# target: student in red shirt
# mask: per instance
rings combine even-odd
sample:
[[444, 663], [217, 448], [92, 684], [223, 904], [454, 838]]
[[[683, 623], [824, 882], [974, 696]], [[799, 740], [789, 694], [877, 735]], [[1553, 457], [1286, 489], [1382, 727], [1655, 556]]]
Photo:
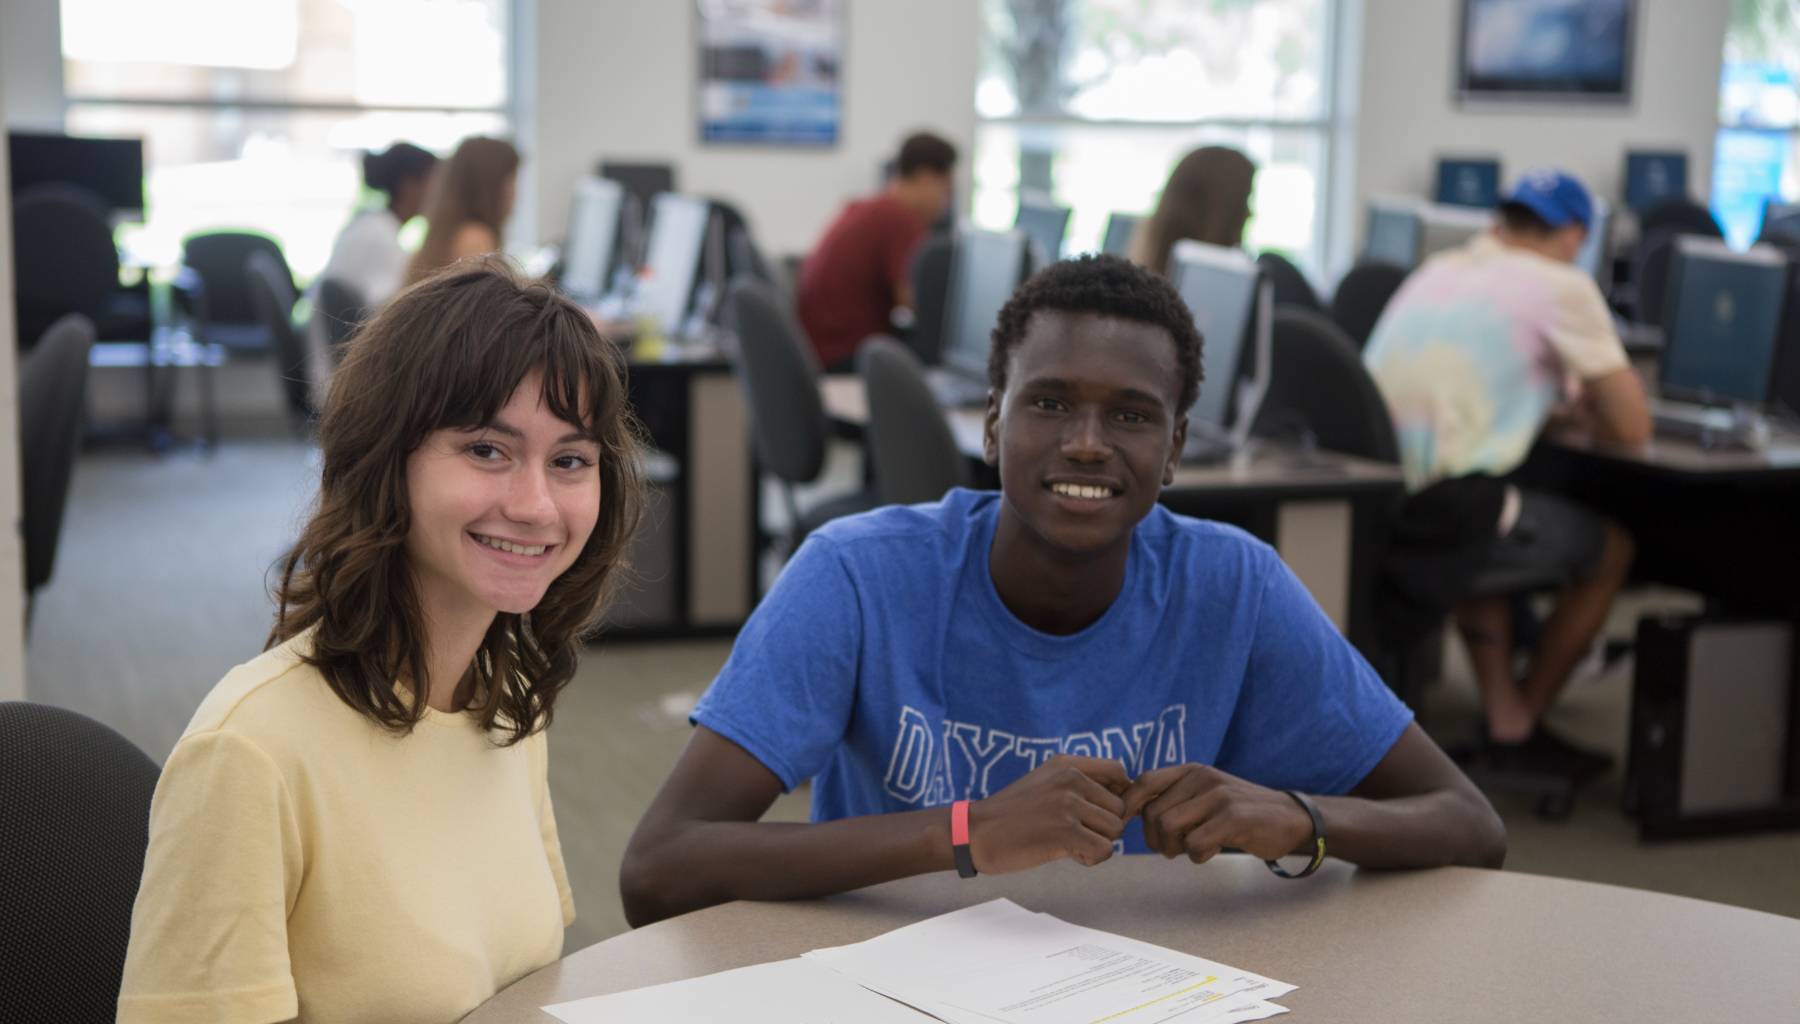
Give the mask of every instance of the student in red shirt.
[[897, 173], [880, 195], [848, 203], [827, 229], [802, 267], [797, 294], [797, 314], [826, 370], [847, 369], [858, 347], [866, 337], [889, 330], [889, 316], [896, 307], [912, 308], [913, 298], [908, 275], [912, 256], [931, 224], [944, 214], [950, 205], [957, 152], [953, 144], [937, 135], [921, 132], [906, 138], [898, 154]]

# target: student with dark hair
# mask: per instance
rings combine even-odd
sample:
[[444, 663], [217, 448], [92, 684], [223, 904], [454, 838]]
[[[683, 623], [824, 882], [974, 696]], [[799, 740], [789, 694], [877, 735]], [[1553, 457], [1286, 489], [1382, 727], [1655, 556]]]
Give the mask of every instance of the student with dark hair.
[[[1156, 502], [1178, 467], [1188, 410], [1200, 387], [1200, 342], [1189, 311], [1165, 280], [1114, 256], [1087, 257], [1055, 264], [1028, 280], [1002, 310], [994, 333], [984, 449], [1002, 479], [999, 493], [955, 490], [938, 503], [885, 509], [836, 521], [809, 536], [740, 635], [728, 662], [691, 715], [696, 728], [676, 767], [637, 828], [620, 871], [626, 916], [636, 925], [726, 900], [814, 897], [931, 871], [1005, 873], [1065, 858], [1094, 865], [1120, 849], [1207, 860], [1227, 846], [1272, 859], [1303, 849], [1374, 866], [1500, 864], [1505, 830], [1484, 798], [1422, 731], [1269, 547], [1234, 528], [1172, 514]], [[812, 780], [813, 824], [759, 823], [776, 796]]]
[[1172, 171], [1151, 215], [1138, 226], [1131, 244], [1132, 260], [1158, 273], [1165, 274], [1172, 249], [1179, 240], [1190, 239], [1228, 248], [1240, 247], [1249, 217], [1256, 165], [1240, 151], [1224, 146], [1205, 146], [1187, 153]]
[[423, 211], [426, 196], [438, 159], [431, 152], [401, 141], [380, 152], [364, 153], [363, 173], [366, 189], [383, 197], [381, 205], [361, 208], [338, 236], [321, 277], [337, 280], [351, 286], [370, 308], [378, 307], [394, 294], [402, 284], [409, 255], [401, 246], [398, 237], [404, 224]]
[[424, 279], [459, 259], [498, 251], [516, 199], [517, 172], [522, 159], [516, 148], [505, 140], [476, 136], [464, 139], [438, 173], [426, 204], [427, 232], [418, 252], [412, 258], [406, 272], [406, 283]]
[[557, 959], [574, 912], [547, 784], [545, 734], [559, 693], [572, 677], [581, 639], [602, 612], [638, 518], [643, 485], [621, 358], [578, 306], [492, 260], [460, 267], [403, 292], [364, 327], [336, 376], [320, 424], [321, 477], [317, 501], [295, 545], [279, 562], [276, 620], [264, 654], [230, 671], [205, 698], [166, 763], [151, 806], [148, 852], [133, 917], [118, 1012], [120, 1022], [241, 1021], [447, 1022], [458, 1019], [513, 981]]
[[894, 176], [880, 195], [850, 203], [836, 217], [806, 259], [800, 272], [796, 300], [799, 319], [826, 369], [847, 369], [864, 338], [890, 330], [890, 316], [896, 308], [911, 309], [914, 301], [909, 275], [913, 255], [931, 225], [950, 208], [957, 151], [952, 143], [928, 132], [909, 136], [900, 147]]
[[1603, 440], [1636, 445], [1651, 435], [1644, 386], [1630, 365], [1594, 278], [1572, 266], [1590, 227], [1593, 206], [1586, 189], [1571, 175], [1542, 169], [1526, 174], [1501, 204], [1493, 230], [1432, 258], [1411, 274], [1386, 308], [1372, 334], [1364, 357], [1394, 416], [1409, 492], [1431, 495], [1414, 504], [1469, 522], [1419, 523], [1423, 532], [1472, 546], [1465, 580], [1445, 579], [1439, 571], [1424, 590], [1465, 595], [1482, 570], [1516, 570], [1531, 576], [1555, 575], [1566, 582], [1522, 678], [1514, 675], [1511, 603], [1506, 596], [1463, 599], [1454, 612], [1475, 670], [1484, 709], [1482, 757], [1495, 769], [1581, 778], [1605, 769], [1611, 759], [1569, 744], [1542, 726], [1542, 719], [1601, 629], [1633, 559], [1633, 541], [1621, 526], [1562, 496], [1513, 487], [1501, 479], [1521, 465], [1540, 432], [1555, 414], [1577, 418]]

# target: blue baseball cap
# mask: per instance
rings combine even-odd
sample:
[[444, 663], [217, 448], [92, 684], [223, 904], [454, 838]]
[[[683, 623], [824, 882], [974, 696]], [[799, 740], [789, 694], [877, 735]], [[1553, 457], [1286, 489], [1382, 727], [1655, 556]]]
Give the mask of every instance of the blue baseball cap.
[[1553, 228], [1559, 228], [1577, 222], [1585, 229], [1592, 229], [1593, 203], [1587, 189], [1572, 175], [1556, 169], [1537, 169], [1524, 173], [1501, 203], [1516, 203], [1529, 209]]

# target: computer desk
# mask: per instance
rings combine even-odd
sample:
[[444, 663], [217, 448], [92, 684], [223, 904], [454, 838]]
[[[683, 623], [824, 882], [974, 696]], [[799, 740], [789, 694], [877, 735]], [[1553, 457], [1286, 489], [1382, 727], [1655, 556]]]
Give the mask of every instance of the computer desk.
[[[1271, 543], [1346, 637], [1368, 657], [1376, 652], [1376, 588], [1380, 553], [1386, 521], [1404, 486], [1400, 468], [1329, 451], [1303, 456], [1293, 447], [1257, 440], [1247, 452], [1227, 462], [1205, 465], [1183, 464], [1159, 500], [1179, 513], [1230, 522]], [[859, 436], [869, 419], [862, 379], [854, 375], [827, 375], [821, 387], [826, 413], [846, 436]], [[998, 486], [991, 470], [982, 463], [983, 413], [978, 408], [945, 409], [958, 448], [974, 463], [984, 486]]]
[[1311, 878], [1285, 882], [1248, 855], [1223, 855], [1203, 866], [1154, 856], [1121, 856], [1089, 869], [1066, 861], [1019, 873], [965, 880], [950, 872], [919, 876], [820, 900], [727, 903], [603, 940], [519, 980], [464, 1018], [464, 1024], [551, 1024], [543, 1006], [793, 957], [813, 949], [857, 942], [938, 914], [1005, 896], [1029, 910], [1213, 960], [1299, 986], [1275, 1001], [1293, 1012], [1293, 1020], [1334, 1022], [1451, 1021], [1479, 1024], [1524, 1021], [1792, 1021], [1800, 1007], [1799, 920], [1685, 897], [1514, 872], [1451, 868], [1417, 871], [1361, 871], [1333, 859]]

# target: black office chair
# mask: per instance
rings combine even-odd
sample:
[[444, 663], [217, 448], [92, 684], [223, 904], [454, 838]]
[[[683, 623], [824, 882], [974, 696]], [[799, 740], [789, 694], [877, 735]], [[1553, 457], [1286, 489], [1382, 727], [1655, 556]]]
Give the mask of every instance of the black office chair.
[[25, 580], [28, 618], [31, 595], [51, 579], [78, 447], [83, 416], [89, 353], [94, 342], [94, 326], [86, 318], [74, 313], [59, 320], [19, 363], [20, 443]]
[[933, 234], [920, 245], [913, 258], [909, 274], [914, 294], [914, 316], [911, 334], [906, 341], [923, 365], [937, 366], [942, 360], [945, 324], [948, 314], [950, 281], [955, 245], [954, 234]]
[[1647, 238], [1658, 233], [1670, 233], [1700, 235], [1717, 238], [1723, 238], [1722, 228], [1706, 207], [1688, 198], [1672, 198], [1659, 203], [1644, 214], [1640, 221], [1640, 237]]
[[291, 318], [297, 299], [284, 265], [266, 251], [256, 251], [249, 254], [244, 271], [247, 286], [257, 317], [269, 335], [277, 373], [286, 403], [297, 424], [303, 426], [314, 414], [311, 400], [310, 373], [304, 340]]
[[1673, 231], [1659, 231], [1640, 239], [1632, 253], [1631, 278], [1633, 285], [1633, 315], [1636, 322], [1660, 327], [1664, 324], [1668, 284], [1673, 256], [1680, 233]]
[[1287, 258], [1276, 252], [1266, 251], [1257, 256], [1257, 263], [1263, 267], [1273, 286], [1273, 302], [1276, 307], [1295, 307], [1323, 315], [1326, 309], [1311, 284], [1302, 271]]
[[1280, 436], [1298, 432], [1321, 448], [1392, 464], [1399, 462], [1398, 447], [1390, 413], [1380, 392], [1351, 340], [1325, 315], [1296, 308], [1276, 309], [1272, 326], [1272, 363], [1269, 384], [1255, 423], [1255, 432], [1264, 436]]
[[152, 760], [117, 732], [74, 712], [40, 703], [0, 701], [0, 866], [0, 1016], [16, 1021], [109, 1022], [115, 1020], [134, 900], [139, 887], [148, 839], [149, 809], [160, 771]]
[[909, 348], [890, 338], [879, 336], [866, 340], [856, 358], [866, 387], [868, 410], [866, 442], [878, 493], [883, 504], [909, 504], [939, 500], [952, 487], [969, 485], [969, 465], [957, 445], [943, 411], [925, 380], [923, 365]]
[[320, 335], [328, 346], [332, 365], [342, 362], [345, 345], [368, 314], [364, 298], [353, 286], [334, 278], [324, 278], [318, 285], [313, 317], [320, 325]]
[[830, 499], [802, 513], [795, 497], [795, 486], [814, 482], [822, 471], [826, 450], [828, 425], [821, 395], [817, 359], [792, 315], [769, 284], [749, 278], [733, 281], [727, 292], [728, 315], [738, 338], [737, 373], [749, 407], [754, 444], [761, 465], [779, 480], [792, 527], [788, 540], [795, 549], [809, 532], [830, 519], [873, 508], [877, 503], [874, 493], [867, 491]]
[[194, 336], [201, 342], [216, 344], [233, 353], [271, 353], [275, 341], [252, 299], [245, 271], [252, 254], [262, 252], [272, 257], [286, 281], [286, 293], [297, 292], [278, 244], [264, 235], [246, 232], [222, 231], [190, 236], [183, 244], [183, 271], [171, 293], [191, 320]]
[[1357, 264], [1340, 281], [1329, 308], [1330, 316], [1354, 342], [1359, 351], [1365, 346], [1387, 304], [1409, 274], [1407, 268], [1387, 263], [1371, 261]]
[[103, 203], [90, 192], [70, 185], [39, 185], [20, 192], [12, 207], [14, 288], [18, 338], [23, 350], [43, 336], [61, 317], [77, 313], [93, 321], [104, 314], [109, 298], [119, 290], [119, 262]]

